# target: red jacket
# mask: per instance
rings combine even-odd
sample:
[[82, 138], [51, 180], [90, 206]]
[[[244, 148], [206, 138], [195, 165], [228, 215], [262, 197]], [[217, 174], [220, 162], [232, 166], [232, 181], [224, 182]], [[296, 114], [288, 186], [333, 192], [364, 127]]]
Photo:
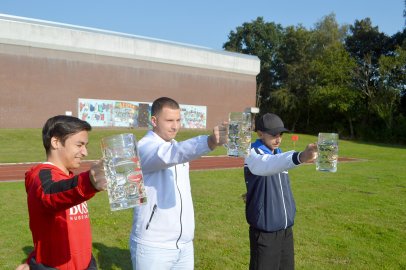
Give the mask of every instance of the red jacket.
[[35, 257], [36, 261], [50, 267], [61, 269], [76, 269], [81, 270], [86, 269], [91, 260], [92, 244], [90, 223], [88, 210], [86, 201], [95, 195], [97, 191], [90, 182], [88, 171], [75, 176], [71, 172], [67, 175], [57, 167], [50, 163], [43, 163], [32, 168], [26, 173], [25, 182], [29, 215], [29, 222], [34, 245], [34, 249], [27, 261], [29, 261], [31, 257]]

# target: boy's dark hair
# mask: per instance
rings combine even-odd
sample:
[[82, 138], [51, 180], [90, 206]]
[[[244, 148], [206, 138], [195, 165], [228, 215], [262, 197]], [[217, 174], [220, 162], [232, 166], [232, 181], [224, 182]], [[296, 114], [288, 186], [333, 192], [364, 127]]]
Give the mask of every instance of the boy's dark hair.
[[153, 102], [151, 109], [151, 116], [155, 116], [161, 112], [163, 108], [164, 107], [168, 107], [171, 109], [180, 109], [179, 103], [170, 98], [166, 97], [160, 97]]
[[50, 153], [51, 143], [51, 138], [55, 137], [59, 139], [63, 145], [68, 137], [81, 131], [91, 131], [91, 126], [88, 122], [84, 121], [72, 116], [60, 115], [48, 119], [45, 124], [42, 130], [42, 134], [43, 144], [46, 151], [47, 155]]

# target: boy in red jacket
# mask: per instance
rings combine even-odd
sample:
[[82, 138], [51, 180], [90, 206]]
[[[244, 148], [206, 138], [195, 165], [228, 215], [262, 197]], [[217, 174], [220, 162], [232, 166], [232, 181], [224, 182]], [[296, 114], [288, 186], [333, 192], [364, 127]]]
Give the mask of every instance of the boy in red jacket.
[[97, 192], [106, 189], [106, 181], [102, 162], [95, 163], [89, 171], [74, 175], [71, 171], [80, 167], [81, 159], [87, 156], [88, 132], [92, 129], [88, 123], [75, 117], [62, 115], [49, 118], [42, 129], [43, 144], [46, 151], [47, 161], [32, 168], [26, 173], [25, 182], [29, 215], [29, 223], [32, 234], [34, 249], [27, 259], [27, 263], [31, 269], [76, 269], [80, 270], [87, 269], [98, 269], [92, 253], [92, 241], [89, 215], [86, 201], [93, 197]]

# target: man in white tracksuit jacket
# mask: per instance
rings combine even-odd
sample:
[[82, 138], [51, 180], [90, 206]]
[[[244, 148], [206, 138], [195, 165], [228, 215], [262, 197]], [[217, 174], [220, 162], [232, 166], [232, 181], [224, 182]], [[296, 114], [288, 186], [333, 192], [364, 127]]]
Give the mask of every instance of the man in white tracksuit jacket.
[[194, 269], [193, 239], [194, 235], [194, 214], [189, 175], [189, 162], [211, 151], [216, 147], [225, 143], [227, 135], [227, 129], [225, 125], [216, 126], [210, 136], [205, 135], [196, 137], [180, 142], [173, 140], [180, 128], [180, 111], [179, 104], [172, 99], [165, 97], [154, 100], [151, 111], [151, 121], [153, 128], [140, 140], [138, 145], [147, 196], [147, 204], [139, 207], [134, 208], [133, 224], [130, 239], [130, 247], [133, 269], [141, 270], [150, 269], [158, 270], [165, 269]]

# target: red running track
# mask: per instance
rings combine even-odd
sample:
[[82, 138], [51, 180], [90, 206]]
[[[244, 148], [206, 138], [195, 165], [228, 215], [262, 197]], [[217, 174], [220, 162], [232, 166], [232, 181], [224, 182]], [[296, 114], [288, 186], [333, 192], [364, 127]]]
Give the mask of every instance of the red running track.
[[[194, 160], [190, 162], [190, 169], [193, 170], [223, 169], [228, 168], [243, 168], [243, 158], [230, 157], [226, 156], [205, 156], [198, 159]], [[16, 164], [0, 164], [0, 181], [20, 181], [24, 180], [25, 172], [37, 163], [18, 163]], [[73, 172], [78, 173], [89, 169], [93, 161], [83, 161], [80, 168]]]

